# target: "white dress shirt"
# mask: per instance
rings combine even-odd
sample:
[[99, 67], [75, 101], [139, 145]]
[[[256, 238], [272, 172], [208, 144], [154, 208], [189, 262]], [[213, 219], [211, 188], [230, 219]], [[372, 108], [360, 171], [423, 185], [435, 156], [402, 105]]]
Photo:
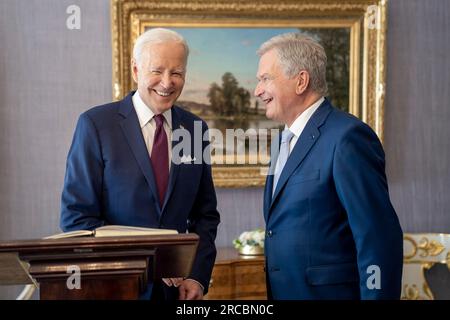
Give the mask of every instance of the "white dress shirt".
[[[290, 127], [285, 126], [285, 130], [289, 129], [294, 135], [290, 141], [289, 154], [291, 153], [296, 143], [304, 129], [306, 125], [314, 113], [322, 103], [325, 99], [322, 97], [318, 100], [299, 115], [295, 120]], [[279, 166], [278, 158], [275, 169]]]
[[[132, 100], [133, 104], [139, 120], [140, 125], [144, 139], [149, 155], [151, 155], [156, 127], [156, 122], [154, 119], [155, 113], [143, 102], [137, 90], [133, 95]], [[164, 111], [163, 116], [165, 120], [163, 124], [164, 129], [166, 133], [168, 141], [168, 157], [169, 161], [168, 165], [170, 170], [171, 159], [172, 151], [171, 143], [172, 139], [172, 118], [171, 109]]]

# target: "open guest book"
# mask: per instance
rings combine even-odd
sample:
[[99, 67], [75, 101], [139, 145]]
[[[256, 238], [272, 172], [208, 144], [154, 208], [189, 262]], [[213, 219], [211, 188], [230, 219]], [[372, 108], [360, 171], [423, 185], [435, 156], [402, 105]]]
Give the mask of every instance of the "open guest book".
[[151, 228], [137, 227], [118, 225], [107, 225], [91, 230], [79, 230], [62, 233], [46, 237], [45, 239], [57, 239], [88, 236], [99, 237], [129, 236], [134, 236], [159, 235], [178, 234], [178, 230], [167, 229]]

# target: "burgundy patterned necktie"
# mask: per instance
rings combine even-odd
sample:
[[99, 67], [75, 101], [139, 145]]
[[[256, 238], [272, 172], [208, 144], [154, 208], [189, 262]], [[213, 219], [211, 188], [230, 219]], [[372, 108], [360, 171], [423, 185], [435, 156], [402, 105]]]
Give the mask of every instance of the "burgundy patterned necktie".
[[164, 122], [164, 118], [162, 114], [154, 116], [156, 123], [156, 127], [151, 155], [151, 161], [152, 167], [156, 182], [158, 192], [160, 207], [162, 208], [167, 187], [168, 183], [169, 173], [168, 145], [167, 136], [163, 126]]

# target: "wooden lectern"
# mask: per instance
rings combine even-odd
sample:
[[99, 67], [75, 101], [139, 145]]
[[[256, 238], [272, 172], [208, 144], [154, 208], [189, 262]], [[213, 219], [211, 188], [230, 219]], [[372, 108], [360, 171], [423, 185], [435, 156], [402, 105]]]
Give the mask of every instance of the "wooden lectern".
[[[149, 278], [157, 279], [169, 277], [187, 277], [191, 270], [198, 244], [199, 238], [197, 234], [178, 234], [170, 235], [103, 237], [98, 238], [90, 237], [83, 237], [59, 239], [27, 240], [0, 242], [0, 266], [0, 284], [19, 284], [30, 283], [30, 278], [40, 284], [40, 299], [137, 299], [142, 291], [146, 288]], [[68, 285], [68, 279], [74, 274], [74, 270], [79, 270], [81, 289], [70, 289]]]

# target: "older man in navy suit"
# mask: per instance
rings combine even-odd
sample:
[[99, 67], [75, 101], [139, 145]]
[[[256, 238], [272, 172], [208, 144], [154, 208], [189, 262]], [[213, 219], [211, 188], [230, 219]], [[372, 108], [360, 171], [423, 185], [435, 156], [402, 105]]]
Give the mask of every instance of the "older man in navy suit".
[[[186, 279], [167, 279], [153, 286], [153, 298], [161, 299], [178, 297], [182, 299], [201, 299], [207, 291], [216, 254], [215, 241], [219, 217], [208, 155], [204, 158], [203, 152], [209, 143], [202, 140], [207, 127], [201, 119], [174, 105], [184, 86], [188, 53], [188, 46], [180, 35], [170, 30], [158, 28], [149, 30], [138, 38], [134, 47], [132, 65], [133, 77], [139, 88], [120, 101], [93, 108], [80, 115], [68, 157], [64, 187], [62, 195], [61, 226], [63, 230], [92, 229], [108, 224], [175, 229], [182, 233], [187, 231], [198, 233], [200, 241], [190, 276]], [[192, 139], [188, 144], [200, 143], [200, 148], [185, 148], [180, 150], [200, 150], [199, 154], [179, 154], [173, 151], [177, 141], [172, 141], [172, 135], [177, 130], [187, 130]]]
[[292, 33], [277, 36], [264, 43], [259, 50], [260, 59], [257, 77], [259, 81], [254, 93], [266, 104], [266, 117], [285, 123], [285, 128], [274, 147], [276, 156], [272, 157], [271, 170], [266, 182], [264, 200], [264, 215], [266, 223], [265, 253], [266, 257], [266, 274], [269, 297], [275, 299], [399, 299], [401, 290], [402, 260], [402, 231], [397, 217], [389, 198], [385, 169], [385, 158], [381, 143], [371, 128], [355, 117], [333, 107], [327, 99], [326, 68], [327, 59], [323, 47], [312, 39], [298, 33]]

